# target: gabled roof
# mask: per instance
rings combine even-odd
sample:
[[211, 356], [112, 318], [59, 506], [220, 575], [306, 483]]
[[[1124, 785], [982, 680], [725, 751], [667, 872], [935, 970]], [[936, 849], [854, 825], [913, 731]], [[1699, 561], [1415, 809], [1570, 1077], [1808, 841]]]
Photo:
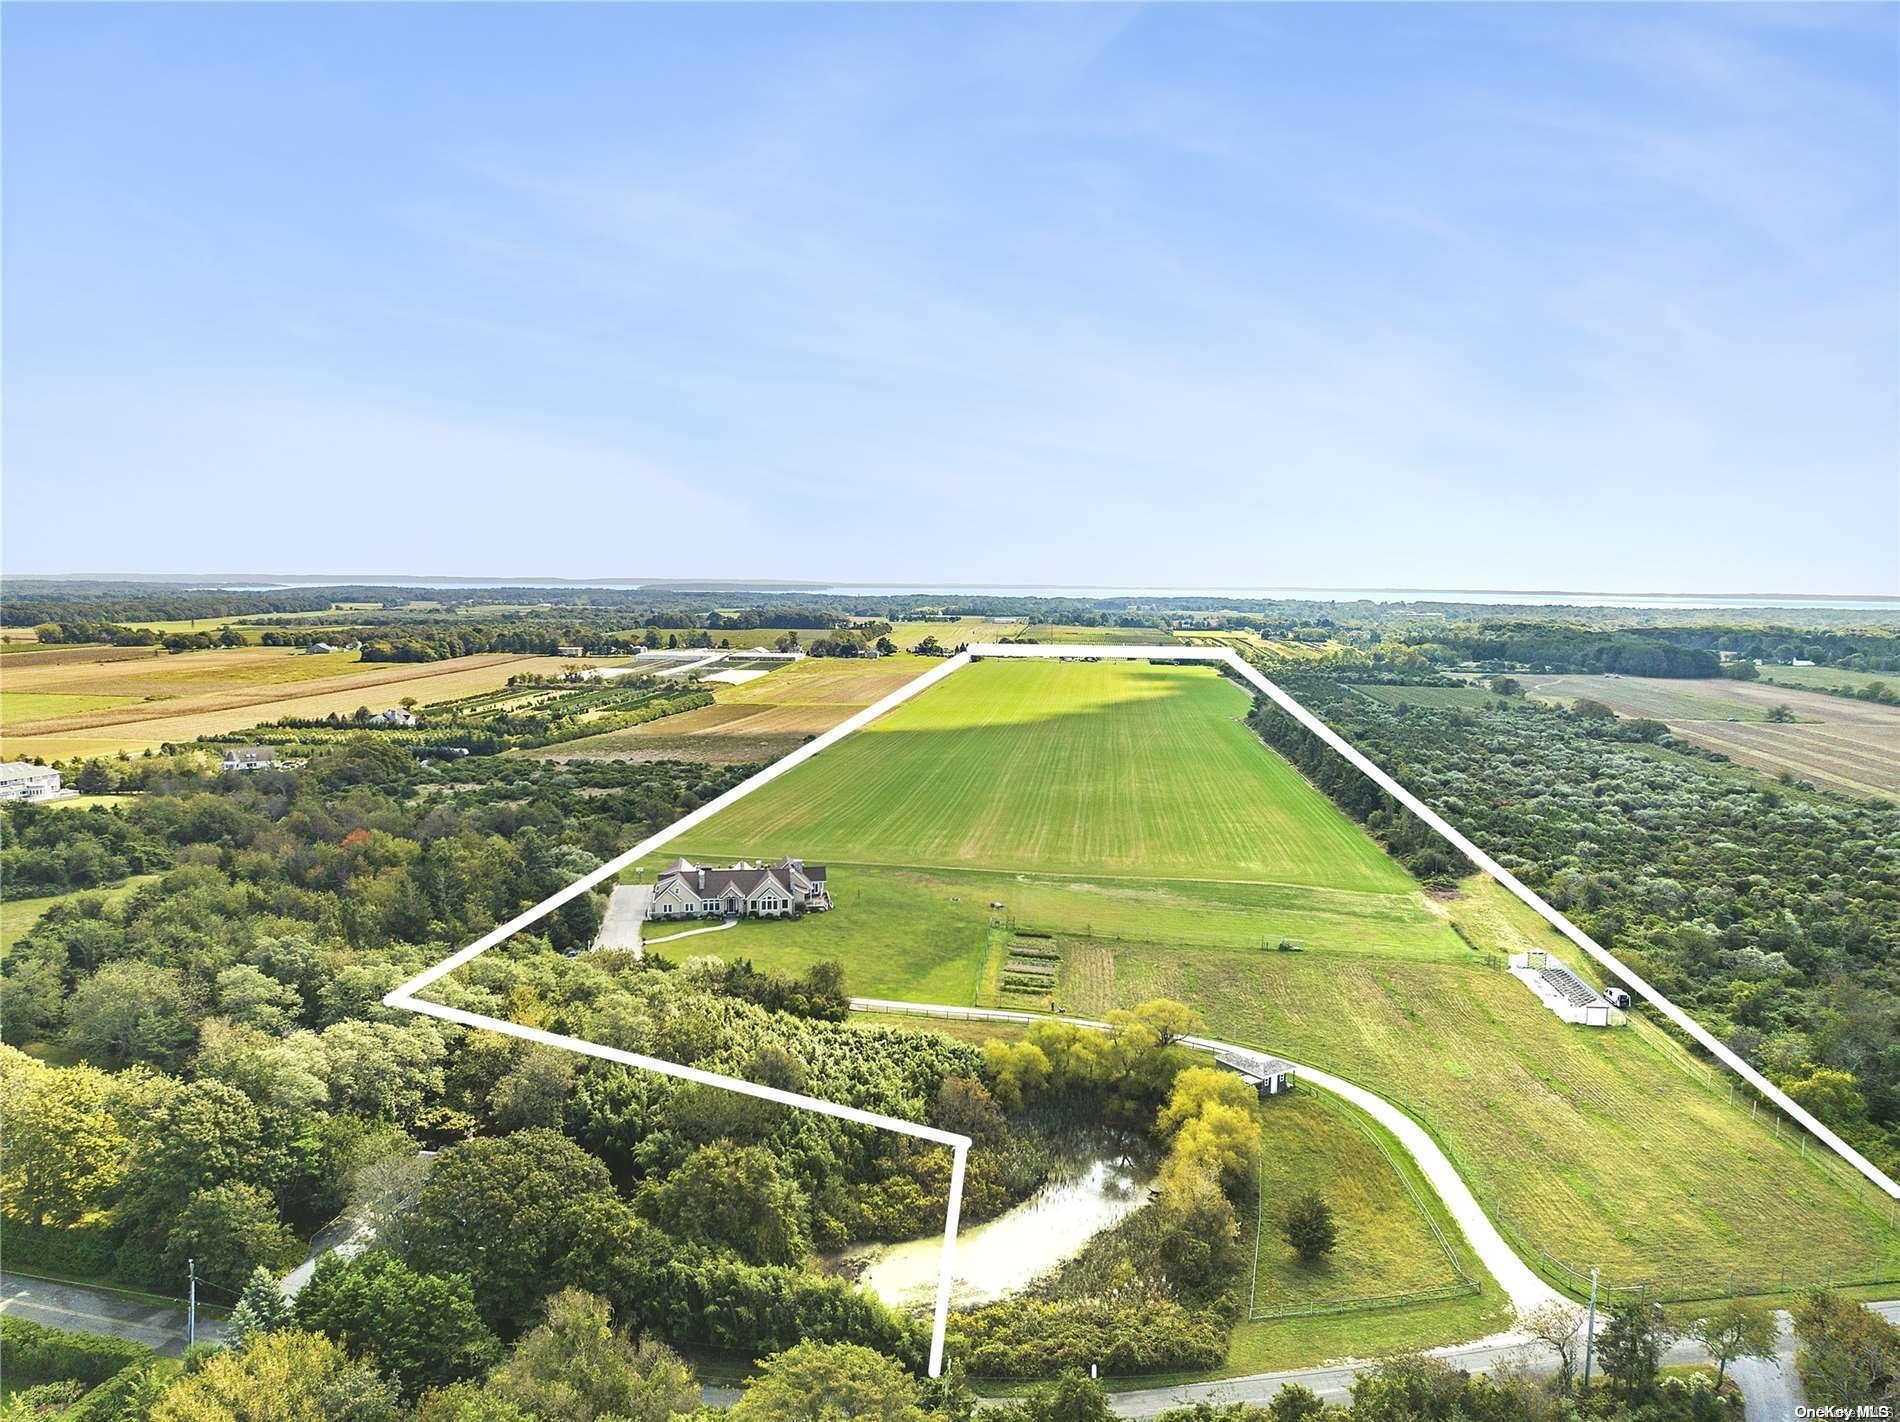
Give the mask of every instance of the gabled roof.
[[24, 762], [0, 763], [0, 782], [13, 782], [59, 774], [51, 768]]

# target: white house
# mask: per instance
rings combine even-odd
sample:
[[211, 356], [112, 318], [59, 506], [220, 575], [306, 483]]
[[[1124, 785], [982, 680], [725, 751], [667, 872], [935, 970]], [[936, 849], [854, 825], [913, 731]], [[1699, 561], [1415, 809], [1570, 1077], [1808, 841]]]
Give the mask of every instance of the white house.
[[418, 719], [413, 712], [406, 708], [396, 707], [375, 713], [368, 718], [367, 724], [381, 726], [392, 726], [412, 728], [418, 724]]
[[249, 772], [275, 767], [275, 755], [272, 747], [225, 747], [222, 752], [220, 768], [224, 771]]
[[743, 861], [724, 867], [697, 866], [682, 858], [659, 875], [648, 911], [649, 919], [716, 917], [773, 917], [830, 909], [825, 867], [787, 857], [771, 865]]
[[307, 645], [304, 649], [304, 655], [320, 655], [334, 653], [337, 649], [329, 643], [318, 641]]
[[25, 762], [0, 763], [0, 800], [41, 800], [51, 798], [60, 793], [62, 786], [60, 773], [54, 769]]

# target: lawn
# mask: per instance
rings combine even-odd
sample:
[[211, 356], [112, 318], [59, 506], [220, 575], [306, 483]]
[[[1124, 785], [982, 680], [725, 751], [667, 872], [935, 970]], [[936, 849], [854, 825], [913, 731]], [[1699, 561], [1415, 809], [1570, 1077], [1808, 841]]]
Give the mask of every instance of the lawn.
[[[1383, 1144], [1355, 1110], [1327, 1094], [1296, 1088], [1292, 1093], [1263, 1102], [1260, 1115], [1264, 1130], [1260, 1172], [1259, 1223], [1251, 1311], [1256, 1317], [1283, 1310], [1337, 1306], [1405, 1293], [1458, 1286], [1464, 1282], [1424, 1212], [1394, 1164], [1403, 1151]], [[1283, 1237], [1284, 1206], [1309, 1189], [1318, 1193], [1333, 1211], [1339, 1239], [1330, 1254], [1314, 1265], [1304, 1264]]]
[[1335, 807], [1261, 744], [1243, 722], [1251, 698], [1210, 668], [1135, 664], [986, 661], [969, 667], [696, 829], [678, 847], [690, 856], [797, 854], [812, 861], [1073, 874], [1119, 878], [1272, 882], [1369, 893], [1411, 894], [1414, 882]]
[[148, 874], [130, 877], [119, 885], [104, 889], [86, 890], [65, 894], [0, 902], [0, 954], [10, 952], [14, 945], [27, 934], [42, 915], [54, 905], [87, 893], [102, 894], [110, 898], [124, 897], [145, 884], [156, 881], [158, 874]]

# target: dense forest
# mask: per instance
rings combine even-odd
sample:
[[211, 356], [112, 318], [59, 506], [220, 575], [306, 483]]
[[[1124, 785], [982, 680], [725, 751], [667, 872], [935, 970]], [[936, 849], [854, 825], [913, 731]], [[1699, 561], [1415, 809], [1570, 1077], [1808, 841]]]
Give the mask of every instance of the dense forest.
[[[1475, 708], [1388, 705], [1324, 679], [1278, 669], [1291, 692], [1503, 864], [1889, 1172], [1900, 1168], [1900, 806], [1785, 790], [1768, 781], [1722, 775], [1694, 747], [1676, 746], [1659, 722], [1619, 718], [1587, 700], [1571, 711], [1509, 697]], [[1263, 736], [1423, 877], [1451, 883], [1470, 865], [1411, 815], [1284, 713], [1262, 700], [1249, 718]]]

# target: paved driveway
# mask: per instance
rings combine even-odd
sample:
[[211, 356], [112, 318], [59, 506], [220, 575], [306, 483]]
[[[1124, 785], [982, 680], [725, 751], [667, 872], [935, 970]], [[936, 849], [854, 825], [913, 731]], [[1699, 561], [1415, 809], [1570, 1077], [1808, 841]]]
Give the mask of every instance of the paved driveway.
[[593, 945], [594, 949], [614, 949], [630, 951], [637, 957], [641, 955], [643, 926], [653, 893], [652, 884], [616, 884], [612, 890], [601, 926]]

